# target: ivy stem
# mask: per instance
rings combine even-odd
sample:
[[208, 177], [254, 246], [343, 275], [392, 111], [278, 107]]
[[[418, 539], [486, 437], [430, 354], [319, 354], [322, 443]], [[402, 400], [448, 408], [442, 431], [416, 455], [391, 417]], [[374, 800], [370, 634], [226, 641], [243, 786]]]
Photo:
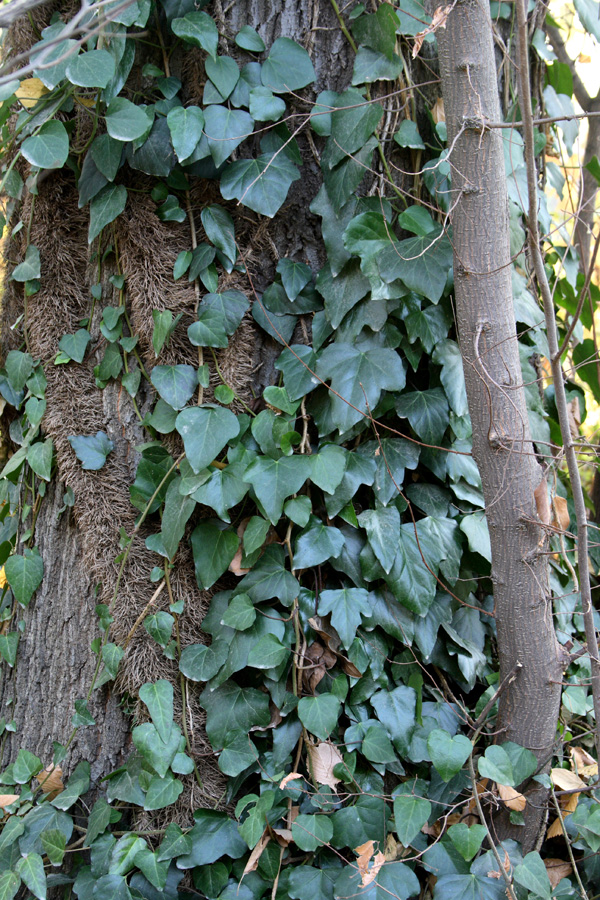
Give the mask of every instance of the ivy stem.
[[[186, 209], [190, 228], [192, 248], [194, 252], [197, 248], [197, 235], [193, 213], [191, 202], [190, 191], [185, 191]], [[196, 300], [194, 313], [197, 317], [200, 301], [200, 287], [198, 277], [194, 281], [194, 288]], [[199, 346], [198, 351], [199, 368], [204, 365], [204, 360], [203, 347]], [[203, 401], [203, 387], [199, 383], [197, 405], [202, 405]]]
[[347, 28], [340, 11], [338, 4], [335, 0], [329, 0], [339, 22], [341, 30], [351, 47], [354, 53], [357, 53], [357, 45]]

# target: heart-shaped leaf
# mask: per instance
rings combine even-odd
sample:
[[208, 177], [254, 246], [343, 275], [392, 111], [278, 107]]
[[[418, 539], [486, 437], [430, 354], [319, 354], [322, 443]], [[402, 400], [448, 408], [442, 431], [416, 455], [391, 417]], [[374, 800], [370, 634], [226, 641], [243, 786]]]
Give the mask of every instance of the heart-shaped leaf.
[[443, 781], [447, 782], [460, 771], [472, 752], [473, 747], [470, 741], [463, 735], [451, 736], [447, 731], [440, 729], [435, 729], [430, 732], [427, 742], [427, 748], [433, 764]]

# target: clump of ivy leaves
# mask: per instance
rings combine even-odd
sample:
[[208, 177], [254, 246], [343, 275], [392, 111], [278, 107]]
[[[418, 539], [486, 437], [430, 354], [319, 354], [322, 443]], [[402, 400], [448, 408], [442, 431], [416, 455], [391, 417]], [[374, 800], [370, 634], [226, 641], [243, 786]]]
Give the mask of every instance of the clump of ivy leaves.
[[[445, 158], [445, 124], [431, 122], [427, 144], [414, 121], [403, 120], [393, 140], [425, 163], [423, 177], [428, 203], [407, 205], [391, 188], [389, 199], [360, 196], [360, 184], [377, 148], [383, 110], [370, 96], [370, 83], [393, 82], [404, 71], [398, 40], [413, 36], [429, 19], [416, 0], [404, 0], [398, 10], [384, 3], [373, 15], [357, 5], [345, 33], [357, 48], [350, 88], [318, 95], [307, 124], [321, 140], [323, 183], [310, 208], [321, 220], [327, 262], [316, 275], [301, 260], [280, 259], [276, 279], [261, 296], [219, 289], [220, 272], [242, 271], [232, 216], [219, 203], [207, 206], [200, 215], [206, 239], [178, 256], [172, 277], [199, 281], [206, 290], [187, 336], [203, 352], [226, 347], [252, 300], [257, 323], [282, 344], [278, 383], [265, 389], [263, 411], [234, 414], [232, 389], [226, 383], [215, 391], [215, 402], [195, 404], [198, 387], [208, 387], [209, 365], [155, 366], [150, 378], [158, 399], [144, 423], [152, 440], [142, 449], [131, 499], [142, 521], [157, 523], [148, 545], [158, 555], [152, 581], [168, 578], [188, 521], [204, 509], [191, 534], [195, 571], [200, 589], [212, 589], [241, 548], [237, 528], [245, 517], [240, 567], [248, 570], [235, 589], [215, 593], [202, 627], [211, 645], [196, 644], [180, 653], [173, 635], [181, 605], [146, 617], [145, 628], [167, 656], [177, 660], [184, 681], [201, 682], [207, 732], [236, 814], [198, 808], [188, 830], [171, 823], [159, 837], [123, 830], [123, 811], [163, 809], [175, 803], [183, 788], [178, 776], [192, 772], [186, 736], [173, 718], [173, 689], [167, 681], [147, 684], [139, 691], [151, 721], [133, 729], [134, 752], [108, 779], [87, 820], [73, 868], [60, 872], [66, 852], [78, 848], [73, 821], [86, 821], [80, 799], [90, 788], [90, 764], [81, 760], [61, 794], [46, 791], [41, 760], [22, 748], [0, 783], [19, 792], [5, 807], [0, 837], [0, 898], [13, 898], [22, 884], [41, 900], [49, 886], [66, 885], [72, 897], [258, 899], [265, 894], [294, 900], [417, 896], [435, 875], [434, 900], [502, 899], [507, 888], [492, 852], [482, 847], [487, 829], [473, 817], [475, 774], [509, 788], [536, 774], [536, 758], [513, 743], [486, 746], [498, 676], [491, 663], [495, 633], [488, 577], [490, 552], [479, 473], [471, 456], [471, 431], [461, 361], [452, 321], [452, 251], [444, 223], [450, 202], [450, 167]], [[57, 14], [31, 53], [55, 65], [34, 70], [46, 89], [34, 107], [21, 110], [9, 134], [8, 121], [15, 109], [18, 80], [2, 88], [0, 116], [5, 157], [2, 188], [9, 198], [7, 218], [26, 189], [35, 195], [38, 173], [69, 165], [78, 172], [81, 207], [89, 204], [91, 245], [126, 207], [128, 166], [157, 178], [152, 193], [159, 219], [184, 223], [183, 197], [195, 177], [215, 178], [225, 201], [236, 200], [263, 216], [275, 216], [300, 172], [302, 157], [285, 121], [289, 95], [312, 85], [315, 71], [304, 48], [282, 36], [267, 49], [257, 32], [247, 25], [234, 37], [252, 59], [242, 67], [219, 52], [217, 23], [197, 3], [141, 0], [111, 14], [98, 37], [68, 55], [72, 39], [59, 40], [65, 24]], [[26, 607], [43, 578], [43, 560], [35, 547], [36, 512], [53, 473], [53, 447], [40, 426], [46, 409], [44, 368], [24, 348], [9, 353], [0, 374], [0, 393], [21, 415], [11, 425], [10, 438], [19, 448], [1, 471], [0, 562], [4, 565], [0, 655], [8, 666], [17, 665], [21, 607]], [[207, 79], [203, 107], [181, 105], [179, 80], [153, 63], [142, 70], [150, 87], [144, 104], [121, 95], [135, 60], [136, 42], [126, 35], [151, 26], [157, 16], [166, 40], [202, 48]], [[539, 311], [518, 261], [514, 269], [515, 305], [534, 441], [545, 443], [555, 434], [551, 403], [544, 409], [536, 384], [533, 356], [546, 355]], [[99, 387], [118, 378], [134, 400], [142, 380], [125, 308], [127, 272], [113, 278], [120, 306], [105, 306], [100, 329], [107, 344], [103, 360], [95, 371]], [[583, 655], [568, 672], [562, 726], [567, 739], [590, 726], [589, 667]], [[539, 852], [523, 858], [515, 841], [504, 842], [514, 888], [520, 898], [550, 898], [552, 889]], [[600, 829], [593, 795], [581, 801], [565, 826], [576, 849], [583, 851], [582, 873], [593, 883]], [[578, 647], [582, 628], [573, 582], [560, 554], [551, 563], [561, 639]], [[98, 659], [94, 689], [115, 677], [124, 650], [109, 641], [111, 608], [98, 607], [101, 635], [92, 647]], [[525, 177], [518, 133], [513, 132], [508, 177], [514, 253], [524, 242], [519, 179]], [[76, 100], [94, 98], [94, 131], [83, 153], [74, 155], [68, 118]], [[113, 446], [106, 435], [71, 435], [73, 450], [87, 469], [100, 470]], [[62, 336], [54, 365], [80, 363], [92, 338], [86, 320], [75, 334]], [[28, 297], [40, 289], [40, 253], [29, 243], [24, 260], [11, 272]], [[154, 346], [157, 356], [179, 322], [169, 312], [154, 312]], [[312, 315], [312, 345], [289, 345], [299, 315]], [[177, 431], [186, 453], [174, 460], [160, 442], [160, 436]], [[84, 699], [76, 701], [73, 729], [94, 724]], [[559, 295], [569, 309], [577, 284], [572, 275], [557, 282]], [[14, 162], [22, 155], [32, 165], [25, 186]], [[132, 535], [122, 534], [121, 572], [124, 576]], [[251, 156], [246, 136], [260, 129], [258, 156]], [[565, 878], [552, 896], [573, 896], [573, 885]], [[178, 891], [189, 869], [195, 890]], [[68, 749], [56, 743], [55, 765]], [[92, 288], [94, 302], [101, 302], [101, 284]], [[3, 733], [16, 727], [2, 718]]]

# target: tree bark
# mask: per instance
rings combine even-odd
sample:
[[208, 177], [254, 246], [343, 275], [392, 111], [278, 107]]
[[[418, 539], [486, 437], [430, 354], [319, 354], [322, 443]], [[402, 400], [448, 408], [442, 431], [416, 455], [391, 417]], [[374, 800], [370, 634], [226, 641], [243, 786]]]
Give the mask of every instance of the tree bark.
[[[492, 568], [501, 680], [515, 670], [515, 678], [499, 698], [498, 741], [510, 740], [533, 751], [542, 770], [552, 757], [560, 699], [561, 664], [554, 629], [543, 531], [536, 510], [534, 491], [544, 479], [531, 440], [519, 358], [512, 297], [508, 210], [501, 131], [484, 129], [485, 121], [501, 121], [489, 12], [476, 0], [459, 0], [448, 16], [446, 28], [438, 31], [441, 77], [452, 165], [454, 270], [457, 319], [473, 433], [473, 453], [481, 473], [492, 552]], [[512, 828], [503, 815], [493, 825], [499, 837], [514, 836], [529, 850], [535, 845], [545, 819], [544, 792], [536, 785], [526, 791], [525, 828]]]

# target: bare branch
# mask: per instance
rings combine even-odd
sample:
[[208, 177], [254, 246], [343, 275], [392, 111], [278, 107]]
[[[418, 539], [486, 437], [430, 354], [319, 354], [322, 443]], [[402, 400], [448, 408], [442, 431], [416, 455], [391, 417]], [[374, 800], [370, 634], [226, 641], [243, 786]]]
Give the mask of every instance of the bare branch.
[[22, 16], [35, 9], [46, 4], [50, 0], [14, 0], [3, 7], [0, 12], [0, 28], [7, 28], [15, 21]]

